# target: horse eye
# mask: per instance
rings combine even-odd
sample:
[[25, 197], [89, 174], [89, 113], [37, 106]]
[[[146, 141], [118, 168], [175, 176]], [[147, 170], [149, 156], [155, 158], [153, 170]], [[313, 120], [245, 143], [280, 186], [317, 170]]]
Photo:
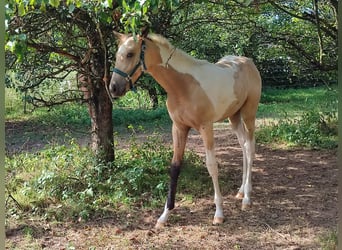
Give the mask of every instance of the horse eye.
[[127, 54], [127, 58], [132, 58], [134, 54], [135, 53], [131, 53], [131, 52]]

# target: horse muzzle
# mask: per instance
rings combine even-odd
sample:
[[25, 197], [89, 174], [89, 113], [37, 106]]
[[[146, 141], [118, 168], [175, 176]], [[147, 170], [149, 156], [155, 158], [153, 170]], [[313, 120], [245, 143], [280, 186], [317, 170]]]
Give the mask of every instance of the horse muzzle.
[[123, 96], [129, 89], [128, 82], [124, 79], [119, 80], [113, 79], [112, 79], [109, 85], [109, 90], [110, 94], [113, 98], [117, 98]]

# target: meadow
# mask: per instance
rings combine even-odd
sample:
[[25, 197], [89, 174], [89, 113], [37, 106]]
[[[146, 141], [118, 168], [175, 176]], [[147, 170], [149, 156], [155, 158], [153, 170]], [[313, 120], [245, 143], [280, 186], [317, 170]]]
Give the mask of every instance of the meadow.
[[[29, 113], [24, 114], [22, 101], [16, 92], [7, 88], [6, 93], [6, 227], [9, 233], [6, 242], [9, 249], [15, 249], [19, 243], [29, 248], [43, 249], [39, 240], [43, 234], [43, 229], [36, 230], [30, 221], [59, 225], [65, 223], [83, 223], [115, 217], [116, 224], [127, 223], [118, 218], [124, 214], [134, 214], [133, 219], [137, 216], [137, 208], [147, 212], [162, 207], [167, 191], [168, 179], [167, 167], [172, 156], [170, 137], [171, 123], [164, 104], [153, 110], [144, 91], [132, 92], [114, 104], [113, 117], [115, 136], [115, 162], [107, 164], [99, 161], [88, 148], [90, 120], [85, 106], [71, 104], [47, 109], [43, 108], [35, 110], [28, 106]], [[285, 152], [327, 152], [334, 156], [337, 149], [337, 92], [336, 88], [317, 87], [304, 89], [264, 89], [258, 112], [258, 128], [256, 134], [257, 143], [260, 147], [275, 150], [289, 150]], [[179, 185], [178, 199], [184, 204], [191, 204], [212, 195], [211, 181], [203, 164], [203, 157], [195, 150], [186, 150], [184, 169]], [[315, 237], [322, 249], [333, 249], [337, 242], [334, 222], [328, 230]], [[232, 184], [224, 186], [225, 193], [230, 193], [236, 187]], [[183, 222], [176, 216], [171, 219], [171, 223]], [[19, 237], [12, 237], [14, 232], [18, 233]], [[234, 178], [228, 175], [224, 179]], [[229, 124], [228, 120], [221, 124]]]

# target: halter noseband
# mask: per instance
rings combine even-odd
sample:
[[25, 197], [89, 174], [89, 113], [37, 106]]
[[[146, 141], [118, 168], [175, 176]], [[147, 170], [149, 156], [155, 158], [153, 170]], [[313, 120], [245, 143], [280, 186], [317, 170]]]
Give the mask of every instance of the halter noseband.
[[135, 89], [134, 84], [132, 81], [132, 77], [140, 66], [142, 67], [142, 72], [138, 78], [135, 82], [136, 82], [139, 80], [143, 73], [147, 69], [146, 67], [144, 58], [145, 54], [146, 45], [144, 40], [142, 40], [140, 57], [139, 61], [135, 66], [132, 71], [128, 74], [122, 71], [117, 68], [114, 68], [113, 71], [114, 72], [125, 78], [126, 81], [129, 82], [130, 90], [134, 90]]

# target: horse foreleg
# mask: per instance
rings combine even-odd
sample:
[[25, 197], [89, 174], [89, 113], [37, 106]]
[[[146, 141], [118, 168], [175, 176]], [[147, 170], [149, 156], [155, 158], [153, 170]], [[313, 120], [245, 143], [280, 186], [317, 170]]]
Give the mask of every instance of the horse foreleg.
[[206, 153], [206, 166], [210, 175], [212, 178], [212, 180], [214, 188], [215, 195], [214, 196], [214, 201], [216, 208], [215, 214], [214, 216], [213, 223], [214, 225], [218, 224], [222, 224], [224, 220], [223, 209], [223, 202], [222, 197], [219, 186], [218, 177], [218, 166], [215, 155], [214, 144], [213, 128], [212, 124], [207, 126], [203, 126], [200, 130], [200, 132], [202, 136], [205, 147]]
[[158, 228], [163, 227], [167, 221], [172, 209], [174, 208], [175, 204], [175, 197], [178, 179], [178, 178], [180, 171], [180, 165], [171, 165], [170, 172], [170, 182], [168, 196], [162, 215], [158, 219], [155, 227]]
[[171, 212], [175, 205], [175, 198], [177, 186], [178, 179], [181, 167], [181, 163], [183, 158], [186, 142], [187, 136], [190, 128], [188, 127], [176, 125], [174, 122], [172, 127], [173, 145], [173, 156], [170, 169], [170, 182], [168, 196], [162, 215], [158, 219], [155, 228], [159, 228], [164, 226]]

